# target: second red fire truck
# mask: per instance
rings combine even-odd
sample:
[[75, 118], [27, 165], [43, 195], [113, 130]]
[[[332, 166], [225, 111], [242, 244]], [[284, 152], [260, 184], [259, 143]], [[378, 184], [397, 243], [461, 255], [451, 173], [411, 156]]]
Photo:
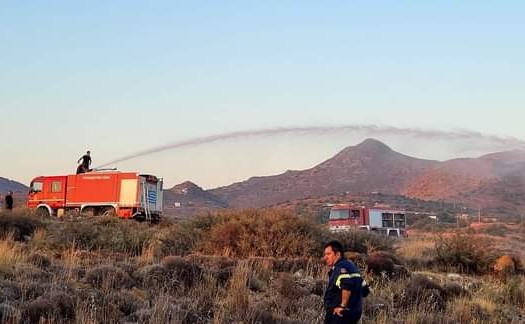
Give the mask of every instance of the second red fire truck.
[[343, 231], [353, 229], [361, 229], [389, 236], [396, 236], [394, 237], [406, 236], [406, 212], [387, 208], [357, 206], [346, 204], [334, 205], [331, 209], [328, 223], [331, 231]]

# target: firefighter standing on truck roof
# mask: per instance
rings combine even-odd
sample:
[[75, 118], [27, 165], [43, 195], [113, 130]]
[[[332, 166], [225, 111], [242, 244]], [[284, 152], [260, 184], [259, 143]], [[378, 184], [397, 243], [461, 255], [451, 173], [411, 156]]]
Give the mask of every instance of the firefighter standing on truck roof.
[[82, 173], [88, 172], [90, 170], [90, 166], [92, 161], [90, 154], [90, 151], [87, 151], [85, 155], [78, 159], [77, 163], [79, 163], [82, 161], [81, 165], [78, 166], [77, 170], [77, 174]]
[[362, 313], [363, 280], [356, 266], [350, 261], [344, 258], [342, 244], [337, 241], [331, 241], [325, 245], [324, 258], [326, 264], [330, 267], [328, 283], [324, 297], [324, 304], [326, 312], [325, 320], [325, 324], [345, 323], [344, 324], [358, 323]]

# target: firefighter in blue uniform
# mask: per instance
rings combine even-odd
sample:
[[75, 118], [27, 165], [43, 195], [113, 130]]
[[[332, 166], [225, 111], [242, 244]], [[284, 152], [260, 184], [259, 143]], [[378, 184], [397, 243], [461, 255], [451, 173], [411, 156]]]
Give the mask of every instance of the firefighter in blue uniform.
[[331, 268], [328, 274], [328, 285], [325, 292], [324, 299], [324, 304], [326, 312], [325, 323], [330, 324], [340, 323], [343, 324], [358, 323], [362, 313], [362, 306], [363, 288], [364, 282], [356, 266], [344, 257], [343, 247], [339, 241], [331, 241], [325, 245], [324, 256], [325, 263]]

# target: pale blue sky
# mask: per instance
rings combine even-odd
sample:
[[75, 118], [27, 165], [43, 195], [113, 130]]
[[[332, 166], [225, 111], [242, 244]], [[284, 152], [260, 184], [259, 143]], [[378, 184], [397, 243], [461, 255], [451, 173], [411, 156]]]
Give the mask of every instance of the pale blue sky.
[[[525, 139], [524, 114], [525, 92], [525, 3], [518, 1], [126, 1], [0, 1], [0, 110], [1, 114], [0, 175], [27, 183], [34, 175], [73, 172], [77, 158], [87, 149], [92, 149], [95, 165], [136, 151], [175, 141], [225, 132], [283, 126], [370, 124], [443, 130], [464, 129]], [[330, 136], [284, 136], [266, 139], [249, 139], [166, 152], [117, 165], [122, 169], [152, 172], [164, 177], [167, 187], [184, 180], [192, 180], [205, 187], [224, 185], [255, 175], [270, 174], [313, 166], [345, 147], [375, 134], [341, 134]], [[463, 154], [442, 141], [431, 143], [383, 136], [382, 140], [405, 153], [425, 158], [444, 159]]]

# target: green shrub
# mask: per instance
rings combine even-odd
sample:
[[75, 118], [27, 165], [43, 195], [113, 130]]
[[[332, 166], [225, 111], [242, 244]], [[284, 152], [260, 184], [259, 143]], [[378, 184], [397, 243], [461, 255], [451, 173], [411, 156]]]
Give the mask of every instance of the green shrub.
[[218, 223], [225, 221], [225, 218], [218, 215], [206, 214], [174, 224], [167, 224], [154, 234], [153, 240], [157, 245], [156, 252], [157, 256], [179, 255], [184, 256], [191, 254], [196, 250], [199, 243], [208, 232]]
[[126, 288], [130, 287], [133, 283], [131, 278], [128, 273], [121, 269], [117, 267], [109, 265], [105, 265], [96, 267], [89, 270], [86, 274], [86, 281], [95, 287], [99, 288], [112, 289]]
[[39, 297], [34, 301], [31, 302], [26, 305], [22, 313], [22, 323], [39, 323], [43, 319], [53, 323], [70, 323], [75, 317], [75, 310], [73, 300], [68, 294], [58, 292]]
[[134, 255], [138, 255], [142, 252], [142, 248], [149, 242], [156, 228], [151, 225], [128, 220], [122, 220], [116, 217], [96, 217], [94, 218], [81, 218], [60, 222], [53, 223], [49, 234], [51, 247], [65, 249], [74, 246], [80, 249], [89, 251], [102, 250], [117, 252], [125, 252]]
[[493, 236], [501, 236], [501, 237], [505, 236], [508, 232], [507, 226], [500, 224], [497, 225], [492, 225], [488, 226], [481, 231], [485, 233], [485, 234]]
[[440, 236], [436, 241], [436, 262], [441, 266], [447, 269], [454, 269], [460, 272], [476, 274], [482, 274], [489, 271], [493, 257], [488, 254], [488, 242], [484, 240], [473, 240], [471, 236], [460, 234], [455, 234], [452, 236]]
[[319, 239], [323, 237], [321, 228], [310, 221], [285, 210], [273, 209], [269, 210], [249, 210], [223, 213], [217, 215], [219, 221], [202, 235], [198, 248], [199, 251], [208, 254], [242, 257], [258, 256], [267, 257], [304, 257], [320, 253], [321, 244]]
[[[330, 240], [335, 239], [341, 242], [346, 252], [349, 251], [367, 254], [373, 250], [392, 251], [394, 240], [386, 236], [383, 236], [378, 234], [356, 229], [344, 232], [328, 233], [326, 238], [321, 242], [322, 246]], [[322, 254], [322, 249], [320, 249], [320, 250]]]

